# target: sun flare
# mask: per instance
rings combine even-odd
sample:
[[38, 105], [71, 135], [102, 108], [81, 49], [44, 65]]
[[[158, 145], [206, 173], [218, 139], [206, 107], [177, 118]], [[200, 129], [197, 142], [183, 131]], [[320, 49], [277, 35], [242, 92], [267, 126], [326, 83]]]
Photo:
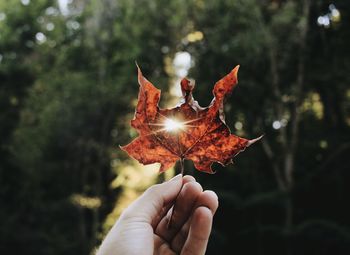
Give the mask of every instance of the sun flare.
[[164, 123], [164, 127], [166, 131], [173, 132], [177, 131], [181, 129], [184, 129], [184, 124], [174, 119], [169, 119], [167, 118]]

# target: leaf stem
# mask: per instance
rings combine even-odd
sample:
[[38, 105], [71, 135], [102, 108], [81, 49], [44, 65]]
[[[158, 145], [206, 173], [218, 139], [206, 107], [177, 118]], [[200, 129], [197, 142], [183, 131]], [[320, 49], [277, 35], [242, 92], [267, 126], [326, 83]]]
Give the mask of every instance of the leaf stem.
[[181, 174], [183, 177], [184, 173], [184, 159], [182, 156], [180, 160], [180, 166]]
[[[176, 206], [176, 202], [178, 197], [180, 193], [178, 193], [175, 199], [175, 202], [172, 208], [172, 212], [171, 213], [170, 218], [167, 225], [167, 229], [170, 229], [172, 226], [173, 217], [175, 210]], [[185, 158], [181, 157], [180, 162], [180, 167], [182, 178], [184, 174], [184, 159]]]

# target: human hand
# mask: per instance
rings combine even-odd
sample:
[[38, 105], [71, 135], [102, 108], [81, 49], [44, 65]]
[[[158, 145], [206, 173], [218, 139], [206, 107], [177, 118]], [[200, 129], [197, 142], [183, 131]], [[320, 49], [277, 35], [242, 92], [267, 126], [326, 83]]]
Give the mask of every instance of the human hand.
[[[218, 199], [216, 194], [212, 191], [204, 191], [199, 183], [191, 176], [186, 176], [178, 175], [169, 181], [151, 187], [140, 197], [127, 208], [105, 238], [97, 254], [98, 255], [148, 255], [161, 254], [173, 255], [177, 254], [186, 255], [201, 255], [205, 253], [212, 225], [213, 216], [218, 207]], [[171, 217], [171, 226], [168, 228], [168, 223]], [[175, 208], [172, 216], [172, 208]]]

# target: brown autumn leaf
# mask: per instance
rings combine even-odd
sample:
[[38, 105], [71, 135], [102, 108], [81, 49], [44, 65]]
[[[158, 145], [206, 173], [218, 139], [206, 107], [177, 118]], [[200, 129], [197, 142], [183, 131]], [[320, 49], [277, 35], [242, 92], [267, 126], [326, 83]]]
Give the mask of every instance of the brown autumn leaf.
[[194, 84], [184, 78], [181, 82], [181, 88], [183, 96], [176, 107], [169, 109], [161, 109], [158, 105], [160, 99], [161, 91], [144, 77], [138, 66], [138, 81], [140, 85], [137, 105], [134, 119], [131, 122], [131, 126], [138, 131], [139, 136], [129, 144], [121, 147], [125, 151], [131, 156], [143, 164], [161, 163], [160, 171], [162, 172], [173, 166], [179, 160], [189, 159], [193, 161], [196, 168], [200, 171], [209, 173], [213, 173], [212, 167], [213, 162], [217, 162], [225, 166], [232, 162], [232, 158], [262, 137], [251, 140], [246, 139], [233, 135], [225, 122], [225, 118], [223, 109], [225, 97], [230, 94], [237, 83], [237, 73], [240, 66], [236, 66], [232, 71], [216, 83], [213, 90], [214, 98], [208, 107], [203, 108], [194, 99], [192, 95]]

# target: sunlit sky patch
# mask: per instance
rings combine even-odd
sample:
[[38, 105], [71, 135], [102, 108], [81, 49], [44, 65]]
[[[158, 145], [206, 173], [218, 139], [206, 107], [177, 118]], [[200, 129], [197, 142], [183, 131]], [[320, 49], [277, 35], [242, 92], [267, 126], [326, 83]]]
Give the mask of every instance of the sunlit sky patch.
[[21, 3], [24, 5], [29, 5], [30, 4], [30, 0], [21, 0]]
[[58, 2], [59, 8], [61, 12], [63, 15], [67, 15], [69, 14], [69, 10], [68, 6], [71, 2], [72, 4], [72, 0], [58, 0]]
[[189, 69], [191, 68], [192, 60], [191, 54], [185, 51], [181, 51], [176, 53], [174, 58], [173, 60], [173, 64], [174, 72], [176, 77], [175, 78], [174, 85], [171, 87], [170, 92], [173, 96], [179, 97], [182, 95], [181, 88], [179, 85], [182, 78], [186, 77], [188, 74]]
[[317, 24], [326, 28], [328, 28], [330, 27], [332, 23], [336, 23], [340, 22], [341, 18], [341, 16], [340, 12], [333, 3], [328, 6], [328, 13], [324, 15], [320, 15], [317, 19]]

